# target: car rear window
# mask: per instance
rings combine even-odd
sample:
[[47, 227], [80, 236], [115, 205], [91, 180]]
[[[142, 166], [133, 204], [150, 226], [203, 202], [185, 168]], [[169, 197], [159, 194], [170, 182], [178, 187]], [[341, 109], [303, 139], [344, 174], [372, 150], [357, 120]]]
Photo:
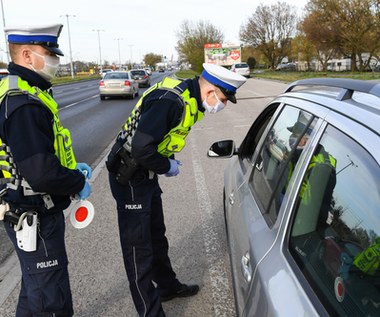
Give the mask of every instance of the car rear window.
[[141, 70], [137, 70], [135, 71], [131, 71], [132, 75], [135, 75], [133, 76], [137, 75], [144, 76], [145, 75], [145, 71]]
[[124, 73], [110, 72], [105, 75], [104, 79], [129, 79], [129, 77], [128, 73]]
[[248, 64], [244, 63], [239, 63], [241, 64], [236, 64], [235, 67], [238, 68], [248, 68], [249, 67]]

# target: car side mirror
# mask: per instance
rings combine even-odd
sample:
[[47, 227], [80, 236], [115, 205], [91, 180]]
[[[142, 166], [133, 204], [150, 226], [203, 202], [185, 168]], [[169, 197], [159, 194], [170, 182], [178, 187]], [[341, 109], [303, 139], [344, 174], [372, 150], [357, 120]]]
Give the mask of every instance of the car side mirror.
[[207, 154], [208, 157], [214, 157], [229, 158], [236, 154], [236, 146], [234, 141], [232, 140], [224, 140], [213, 143], [210, 147]]

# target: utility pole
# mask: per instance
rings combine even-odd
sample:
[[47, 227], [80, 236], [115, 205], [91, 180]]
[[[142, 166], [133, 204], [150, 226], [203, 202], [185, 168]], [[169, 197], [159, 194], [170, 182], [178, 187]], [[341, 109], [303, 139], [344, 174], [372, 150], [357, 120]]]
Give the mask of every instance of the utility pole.
[[128, 45], [130, 48], [130, 60], [131, 68], [133, 68], [133, 62], [132, 53], [132, 49], [133, 45]]
[[[75, 17], [75, 15], [71, 15], [67, 14], [65, 15], [62, 15], [64, 16], [66, 17], [67, 21], [68, 31], [69, 45], [70, 59], [70, 63], [71, 77], [74, 78], [74, 71], [73, 67], [72, 52], [71, 43], [70, 30], [69, 21], [69, 17]], [[61, 18], [62, 16], [61, 14]]]
[[102, 74], [103, 67], [102, 66], [102, 59], [101, 50], [100, 33], [101, 31], [105, 31], [104, 30], [98, 29], [94, 29], [91, 31], [96, 31], [98, 33], [98, 37], [99, 51], [99, 62], [100, 70], [100, 74]]
[[120, 40], [124, 40], [121, 38], [116, 38], [115, 40], [119, 41], [118, 42], [118, 50], [119, 64], [119, 70], [121, 70], [121, 63], [120, 48]]
[[[4, 32], [5, 42], [5, 52], [8, 64], [10, 62], [8, 50], [7, 37], [5, 31]], [[5, 20], [5, 18], [3, 6], [3, 0], [1, 0], [1, 6], [3, 22], [3, 26], [4, 30], [5, 30], [6, 25]]]

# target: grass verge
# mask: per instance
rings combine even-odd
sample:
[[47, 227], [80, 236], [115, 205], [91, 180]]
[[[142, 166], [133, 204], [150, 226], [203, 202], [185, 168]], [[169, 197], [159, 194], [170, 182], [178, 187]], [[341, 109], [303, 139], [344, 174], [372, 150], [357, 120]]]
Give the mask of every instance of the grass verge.
[[256, 78], [260, 78], [273, 80], [277, 80], [288, 83], [298, 80], [302, 79], [313, 78], [346, 78], [350, 79], [371, 80], [380, 80], [380, 72], [361, 72], [363, 73], [356, 72], [350, 73], [352, 72], [286, 72], [266, 71], [261, 72], [252, 72], [250, 77]]

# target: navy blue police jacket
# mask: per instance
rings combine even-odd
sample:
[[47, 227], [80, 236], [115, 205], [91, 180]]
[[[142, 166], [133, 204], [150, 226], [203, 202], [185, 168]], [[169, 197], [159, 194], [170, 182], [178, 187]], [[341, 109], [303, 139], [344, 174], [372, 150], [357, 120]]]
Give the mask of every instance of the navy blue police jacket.
[[[168, 159], [157, 152], [157, 148], [168, 132], [173, 128], [178, 125], [182, 117], [183, 111], [183, 105], [177, 94], [163, 90], [155, 89], [145, 97], [142, 104], [142, 112], [138, 126], [132, 140], [132, 155], [144, 169], [153, 171], [158, 174], [163, 174], [168, 172], [170, 168], [170, 163]], [[194, 97], [197, 101], [199, 111], [204, 112], [205, 110], [202, 104], [198, 77], [185, 80], [178, 85], [182, 90], [189, 89], [191, 97]]]
[[[34, 191], [49, 194], [53, 200], [54, 206], [49, 212], [59, 211], [68, 207], [71, 201], [70, 196], [78, 193], [83, 189], [85, 182], [83, 174], [77, 170], [72, 170], [62, 166], [55, 153], [54, 147], [53, 116], [49, 109], [39, 101], [32, 98], [26, 94], [5, 98], [0, 105], [0, 137], [11, 149], [11, 153], [20, 173], [26, 180]], [[30, 207], [42, 213], [47, 211], [40, 195], [24, 196], [22, 189], [16, 190], [8, 189], [7, 195], [3, 198], [13, 207]], [[51, 83], [47, 81], [38, 74], [26, 68], [11, 62], [8, 67], [10, 74], [18, 76], [27, 81], [29, 85], [37, 87], [47, 92], [51, 87]], [[5, 115], [5, 101], [11, 114], [7, 119]]]

